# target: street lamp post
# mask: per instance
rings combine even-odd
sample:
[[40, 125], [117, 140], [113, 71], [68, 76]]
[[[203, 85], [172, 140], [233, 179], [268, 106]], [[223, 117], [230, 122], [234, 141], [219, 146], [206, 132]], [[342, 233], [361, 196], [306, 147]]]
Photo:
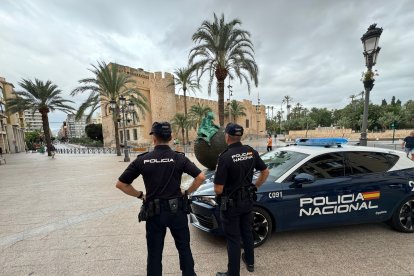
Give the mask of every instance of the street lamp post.
[[[129, 151], [127, 142], [126, 127], [126, 121], [129, 121], [128, 116], [129, 113], [133, 113], [134, 109], [134, 105], [133, 102], [131, 102], [127, 103], [126, 99], [124, 96], [120, 96], [119, 99], [119, 110], [122, 114], [122, 118], [124, 147], [124, 162], [130, 162]], [[115, 100], [111, 100], [110, 102], [111, 108], [112, 110], [116, 111], [117, 109], [117, 104]]]
[[229, 122], [233, 122], [231, 120], [231, 103], [232, 89], [231, 91], [232, 86], [230, 84], [230, 78], [229, 81], [229, 85], [227, 86], [229, 90], [228, 105], [229, 109], [228, 107], [229, 115]]
[[256, 106], [256, 110], [257, 126], [257, 140], [259, 137], [259, 126], [260, 122], [259, 118], [260, 110], [260, 98], [258, 98], [258, 104]]
[[256, 118], [257, 126], [256, 124], [257, 132], [257, 137], [256, 139], [260, 138], [259, 137], [259, 121], [260, 123], [259, 118], [259, 105], [256, 105]]
[[383, 30], [382, 28], [377, 28], [375, 23], [369, 26], [367, 31], [361, 38], [364, 48], [363, 54], [365, 58], [366, 63], [367, 71], [363, 76], [363, 82], [365, 90], [364, 108], [362, 125], [360, 141], [360, 146], [367, 146], [367, 132], [368, 116], [369, 100], [370, 92], [374, 85], [374, 73], [372, 72], [372, 68], [376, 63], [378, 54], [381, 48], [378, 45], [379, 39]]
[[272, 130], [272, 134], [276, 134], [276, 126], [275, 128], [276, 121], [274, 117], [274, 112], [273, 114], [274, 106], [272, 106], [270, 107], [271, 111], [271, 120], [273, 128]]

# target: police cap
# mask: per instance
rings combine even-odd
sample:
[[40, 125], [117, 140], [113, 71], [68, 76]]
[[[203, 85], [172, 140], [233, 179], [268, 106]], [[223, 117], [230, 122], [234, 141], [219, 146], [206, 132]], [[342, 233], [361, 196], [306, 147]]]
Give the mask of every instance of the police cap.
[[237, 124], [233, 123], [228, 123], [226, 127], [225, 132], [226, 133], [232, 136], [242, 136], [244, 131], [243, 127]]
[[150, 135], [155, 135], [165, 137], [167, 138], [171, 136], [172, 131], [171, 130], [171, 126], [169, 122], [154, 122], [151, 129]]

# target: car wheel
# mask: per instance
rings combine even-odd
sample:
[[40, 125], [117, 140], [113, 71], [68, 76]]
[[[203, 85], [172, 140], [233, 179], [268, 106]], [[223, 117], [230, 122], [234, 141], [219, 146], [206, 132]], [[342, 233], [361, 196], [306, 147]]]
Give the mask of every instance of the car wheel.
[[413, 233], [414, 231], [414, 197], [411, 197], [404, 201], [395, 212], [393, 215], [392, 221], [392, 225], [396, 230], [407, 233]]
[[272, 228], [273, 223], [271, 218], [267, 212], [262, 208], [255, 206], [253, 208], [253, 223], [252, 228], [253, 232], [254, 246], [257, 247], [262, 245], [271, 235], [273, 229]]

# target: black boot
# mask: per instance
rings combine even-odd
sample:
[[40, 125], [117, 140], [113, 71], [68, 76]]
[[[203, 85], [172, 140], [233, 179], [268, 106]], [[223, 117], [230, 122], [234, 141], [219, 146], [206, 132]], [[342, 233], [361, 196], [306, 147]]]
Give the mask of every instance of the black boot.
[[248, 271], [250, 272], [254, 272], [254, 264], [247, 264], [245, 258], [245, 254], [243, 251], [242, 256], [242, 260], [245, 264]]

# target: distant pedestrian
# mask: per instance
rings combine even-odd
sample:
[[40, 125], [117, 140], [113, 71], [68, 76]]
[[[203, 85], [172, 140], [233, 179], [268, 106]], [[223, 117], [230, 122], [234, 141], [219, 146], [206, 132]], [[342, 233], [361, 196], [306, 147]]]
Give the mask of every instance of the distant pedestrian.
[[2, 157], [3, 151], [1, 146], [0, 149], [0, 157]]
[[411, 131], [410, 134], [410, 136], [408, 136], [403, 140], [402, 147], [405, 151], [407, 153], [407, 157], [410, 157], [409, 155], [411, 154], [411, 158], [414, 162], [414, 131]]
[[49, 150], [51, 152], [51, 156], [53, 160], [55, 156], [56, 149], [53, 144], [51, 144]]
[[177, 139], [176, 137], [173, 141], [174, 146], [175, 145], [178, 145], [179, 143], [178, 137]]
[[272, 139], [271, 135], [268, 136], [267, 145], [267, 152], [272, 151]]

